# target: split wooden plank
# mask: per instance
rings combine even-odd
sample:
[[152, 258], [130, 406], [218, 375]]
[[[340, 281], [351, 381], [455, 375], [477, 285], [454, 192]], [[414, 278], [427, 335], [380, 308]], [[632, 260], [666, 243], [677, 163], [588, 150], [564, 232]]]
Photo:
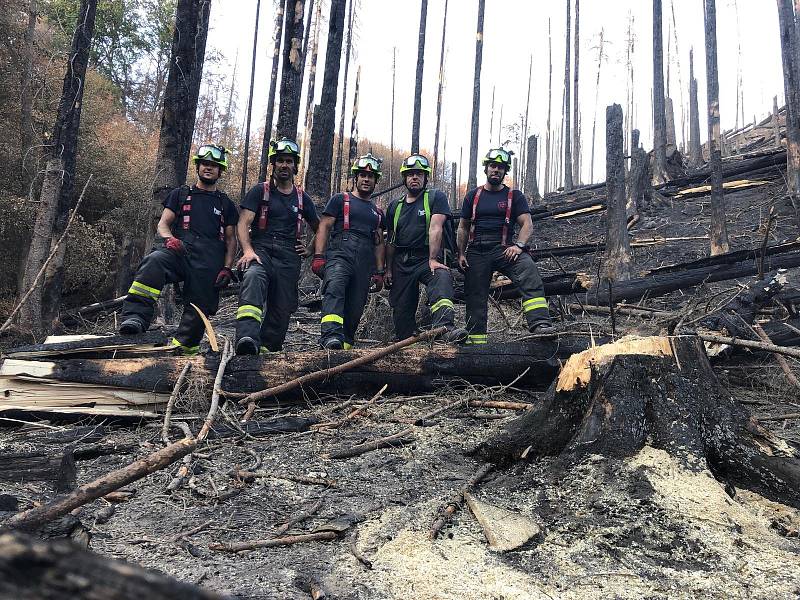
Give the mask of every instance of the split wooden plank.
[[536, 522], [522, 515], [477, 499], [469, 493], [465, 491], [464, 496], [467, 505], [481, 526], [490, 548], [495, 551], [504, 552], [515, 550], [523, 546], [541, 534], [541, 528]]

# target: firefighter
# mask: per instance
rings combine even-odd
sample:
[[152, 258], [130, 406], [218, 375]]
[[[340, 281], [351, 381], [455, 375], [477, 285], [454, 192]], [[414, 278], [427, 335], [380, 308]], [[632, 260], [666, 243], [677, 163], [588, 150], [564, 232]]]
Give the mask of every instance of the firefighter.
[[270, 181], [251, 187], [241, 204], [241, 213], [236, 232], [244, 253], [237, 263], [237, 267], [243, 274], [236, 320], [236, 354], [255, 354], [281, 350], [285, 338], [291, 314], [297, 309], [301, 258], [307, 254], [304, 244], [304, 220], [313, 231], [317, 230], [319, 221], [313, 201], [304, 191], [294, 184], [300, 161], [300, 151], [296, 142], [285, 138], [278, 141], [271, 141], [268, 154], [272, 169]]
[[[385, 271], [385, 248], [383, 240], [384, 216], [370, 198], [381, 175], [381, 161], [372, 155], [368, 154], [357, 159], [350, 170], [354, 180], [354, 192], [334, 195], [324, 208], [315, 243], [315, 252], [312, 262], [312, 272], [322, 279], [321, 347], [331, 350], [353, 348], [356, 331], [370, 291], [379, 292], [383, 286]], [[326, 251], [330, 232], [330, 244]]]
[[[486, 184], [468, 192], [464, 198], [457, 238], [460, 268], [465, 272], [466, 325], [468, 332], [467, 344], [485, 344], [487, 340], [487, 302], [493, 272], [498, 271], [510, 278], [522, 294], [522, 308], [531, 333], [550, 333], [554, 331], [551, 321], [540, 275], [534, 262], [527, 250], [533, 227], [527, 200], [521, 192], [504, 185], [503, 181], [511, 167], [511, 153], [501, 148], [489, 150], [483, 161]], [[516, 241], [513, 240], [515, 223], [520, 228]]]
[[205, 315], [214, 315], [218, 307], [219, 291], [230, 284], [236, 247], [235, 229], [238, 219], [237, 209], [225, 193], [217, 190], [217, 182], [228, 166], [227, 151], [223, 146], [208, 144], [200, 147], [192, 159], [196, 167], [197, 181], [193, 187], [182, 186], [171, 191], [163, 202], [164, 209], [157, 226], [157, 234], [162, 244], [144, 258], [123, 303], [120, 334], [131, 335], [143, 333], [150, 325], [158, 299], [165, 284], [183, 282], [182, 297], [184, 308], [179, 325], [171, 344], [177, 347], [185, 354], [197, 354], [204, 331], [204, 325], [199, 313], [189, 305], [194, 303]]
[[420, 154], [413, 154], [403, 161], [399, 171], [408, 192], [390, 204], [387, 210], [387, 261], [386, 286], [390, 289], [389, 300], [393, 310], [393, 319], [396, 339], [404, 339], [414, 334], [416, 327], [415, 316], [419, 299], [419, 285], [425, 285], [434, 328], [444, 326], [448, 330], [444, 337], [448, 341], [462, 341], [466, 336], [466, 330], [454, 328], [453, 279], [450, 270], [444, 263], [443, 248], [443, 233], [450, 216], [449, 202], [442, 191], [427, 189], [427, 183], [432, 171], [428, 159]]

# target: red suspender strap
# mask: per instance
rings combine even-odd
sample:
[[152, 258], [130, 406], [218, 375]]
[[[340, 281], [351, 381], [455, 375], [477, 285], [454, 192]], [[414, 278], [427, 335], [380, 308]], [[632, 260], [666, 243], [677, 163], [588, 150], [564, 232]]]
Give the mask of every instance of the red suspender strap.
[[263, 198], [260, 206], [258, 226], [258, 229], [265, 230], [267, 225], [269, 201], [270, 187], [268, 182], [265, 182], [262, 184], [263, 188]]
[[296, 235], [296, 240], [301, 241], [303, 237], [303, 191], [301, 187], [295, 186], [297, 197], [297, 204], [298, 212], [297, 216]]
[[181, 209], [182, 217], [182, 221], [181, 226], [183, 230], [190, 230], [191, 214], [191, 195], [188, 195]]
[[502, 230], [502, 236], [501, 245], [505, 247], [507, 244], [508, 232], [509, 228], [512, 209], [513, 194], [513, 190], [509, 187], [507, 203], [505, 214], [505, 219]]
[[476, 223], [476, 218], [478, 205], [481, 194], [483, 187], [477, 188], [474, 196], [472, 210], [472, 216], [469, 237], [469, 241], [472, 242], [474, 238]]
[[343, 231], [349, 231], [350, 227], [350, 198], [348, 193], [344, 193], [343, 210]]

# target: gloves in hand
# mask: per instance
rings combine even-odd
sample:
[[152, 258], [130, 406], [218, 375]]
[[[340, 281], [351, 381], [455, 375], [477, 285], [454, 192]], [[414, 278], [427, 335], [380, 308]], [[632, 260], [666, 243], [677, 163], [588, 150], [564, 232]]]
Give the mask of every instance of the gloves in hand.
[[227, 288], [230, 284], [232, 280], [233, 276], [232, 270], [228, 267], [223, 267], [218, 274], [214, 285], [215, 289], [222, 289]]
[[185, 254], [185, 247], [182, 241], [174, 237], [168, 237], [164, 242], [164, 247], [169, 250], [173, 251], [179, 254]]
[[314, 274], [321, 279], [323, 278], [326, 261], [323, 255], [319, 254], [314, 254], [311, 264], [311, 269]]
[[383, 289], [384, 285], [384, 273], [377, 273], [372, 276], [371, 281], [370, 293], [375, 293], [379, 292]]

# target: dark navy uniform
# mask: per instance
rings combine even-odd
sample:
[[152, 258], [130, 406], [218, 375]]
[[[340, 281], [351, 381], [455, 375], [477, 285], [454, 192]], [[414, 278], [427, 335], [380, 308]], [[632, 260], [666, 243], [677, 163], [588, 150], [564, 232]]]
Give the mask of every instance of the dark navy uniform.
[[364, 200], [354, 194], [336, 194], [328, 202], [323, 211], [324, 215], [334, 217], [335, 221], [326, 253], [326, 263], [322, 286], [321, 335], [320, 343], [324, 346], [327, 340], [338, 339], [346, 350], [354, 344], [357, 328], [367, 300], [372, 276], [375, 272], [375, 246], [385, 227], [384, 216], [371, 200]]
[[[529, 211], [527, 200], [521, 192], [504, 186], [501, 191], [488, 191], [482, 187], [469, 191], [463, 201], [461, 217], [472, 221], [469, 244], [465, 253], [469, 266], [465, 274], [466, 327], [469, 333], [467, 344], [482, 344], [487, 342], [487, 304], [492, 274], [496, 270], [509, 277], [522, 294], [522, 308], [529, 328], [550, 320], [548, 306], [539, 272], [530, 254], [524, 252], [514, 261], [508, 260], [503, 253], [513, 240], [515, 222], [520, 215]], [[479, 192], [478, 203], [474, 199]]]
[[319, 220], [315, 207], [310, 197], [297, 187], [287, 194], [268, 184], [258, 184], [248, 191], [240, 207], [255, 213], [250, 233], [252, 245], [261, 262], [252, 261], [244, 272], [240, 294], [236, 320], [237, 339], [248, 336], [261, 345], [261, 351], [279, 351], [283, 345], [291, 315], [298, 307], [297, 284], [300, 276], [301, 258], [295, 250], [295, 244], [303, 239], [303, 221], [315, 227]]
[[163, 247], [163, 239], [158, 237], [158, 245], [142, 261], [123, 304], [121, 320], [136, 318], [146, 331], [153, 317], [156, 303], [166, 283], [183, 282], [182, 299], [184, 306], [183, 315], [172, 343], [190, 354], [198, 352], [205, 327], [198, 313], [188, 305], [192, 302], [207, 315], [214, 315], [218, 308], [219, 290], [215, 288], [215, 281], [224, 264], [225, 252], [225, 226], [235, 226], [238, 221], [238, 210], [225, 193], [218, 191], [210, 192], [194, 187], [183, 186], [172, 191], [162, 203], [177, 215], [172, 227], [172, 234], [183, 242], [186, 253], [179, 253]]
[[[419, 285], [425, 285], [431, 314], [433, 327], [445, 326], [450, 330], [454, 324], [453, 281], [450, 269], [437, 269], [432, 273], [429, 267], [429, 230], [431, 217], [436, 214], [450, 216], [449, 201], [441, 191], [425, 189], [413, 202], [408, 202], [405, 195], [391, 203], [387, 210], [387, 240], [395, 247], [392, 265], [392, 285], [388, 298], [393, 309], [393, 317], [396, 339], [404, 339], [414, 334], [416, 327], [415, 315], [419, 299]], [[438, 260], [443, 261], [443, 253], [440, 248]]]

